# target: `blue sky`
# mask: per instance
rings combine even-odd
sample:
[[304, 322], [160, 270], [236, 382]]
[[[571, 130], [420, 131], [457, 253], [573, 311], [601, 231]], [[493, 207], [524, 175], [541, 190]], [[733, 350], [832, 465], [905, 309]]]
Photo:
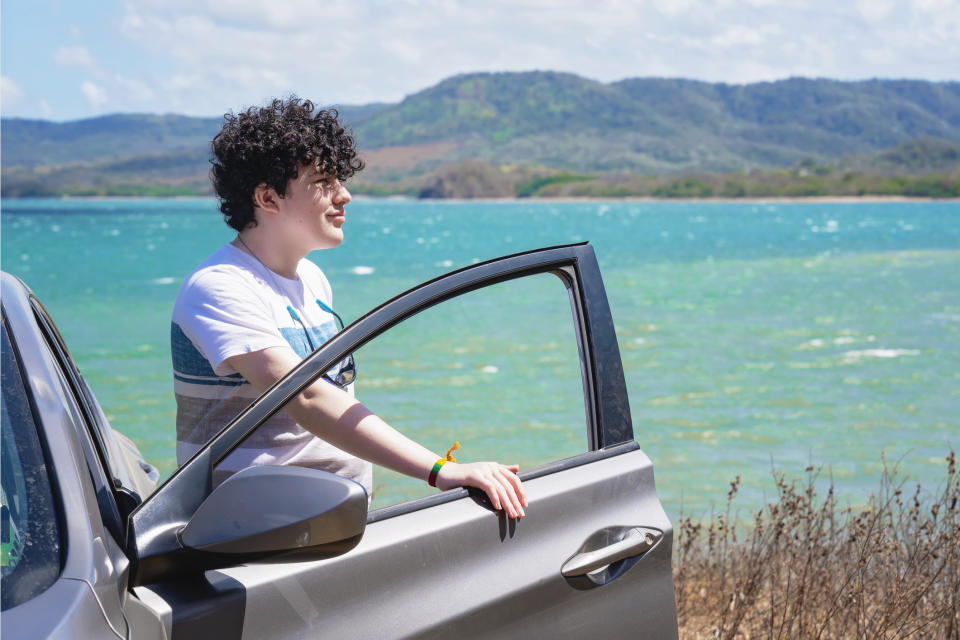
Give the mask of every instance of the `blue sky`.
[[0, 10], [2, 84], [0, 105], [3, 115], [66, 120], [117, 112], [177, 113], [213, 116], [293, 92], [325, 104], [358, 104], [376, 101], [395, 101], [459, 72], [560, 69], [605, 82], [627, 77], [660, 76], [742, 83], [801, 76], [845, 79], [884, 78], [960, 79], [960, 0], [593, 0], [588, 2], [560, 0], [395, 0], [391, 1], [329, 0], [3, 0]]

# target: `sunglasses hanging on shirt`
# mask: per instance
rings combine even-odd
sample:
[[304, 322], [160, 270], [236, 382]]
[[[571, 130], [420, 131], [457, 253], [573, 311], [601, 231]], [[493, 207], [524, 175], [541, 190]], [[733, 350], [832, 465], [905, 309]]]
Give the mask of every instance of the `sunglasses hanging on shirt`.
[[[353, 355], [351, 353], [337, 364], [338, 370], [332, 377], [328, 372], [323, 375], [327, 380], [341, 387], [345, 387], [355, 381], [357, 373], [355, 361]], [[311, 352], [316, 350], [316, 347], [305, 324], [292, 305], [288, 305], [287, 309], [292, 319], [300, 325], [304, 332], [311, 350]], [[338, 331], [343, 330], [344, 324], [341, 317], [327, 305], [317, 298], [315, 301], [322, 310], [333, 315], [338, 323]]]

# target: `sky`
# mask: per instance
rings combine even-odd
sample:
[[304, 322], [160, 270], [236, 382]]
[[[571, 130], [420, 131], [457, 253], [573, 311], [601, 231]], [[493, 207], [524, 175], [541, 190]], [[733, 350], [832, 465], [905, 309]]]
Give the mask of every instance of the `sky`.
[[740, 84], [798, 76], [842, 79], [897, 78], [960, 81], [960, 0], [367, 0], [2, 0], [0, 7], [0, 111], [2, 115], [63, 121], [119, 112], [162, 113], [215, 116], [293, 93], [325, 105], [394, 102], [456, 74], [480, 71], [558, 70], [605, 82], [631, 77], [679, 77]]

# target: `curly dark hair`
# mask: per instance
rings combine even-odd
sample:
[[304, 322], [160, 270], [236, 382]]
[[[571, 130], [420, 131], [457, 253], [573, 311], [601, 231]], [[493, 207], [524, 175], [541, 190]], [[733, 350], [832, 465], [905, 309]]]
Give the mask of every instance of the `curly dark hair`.
[[238, 114], [225, 113], [223, 127], [212, 140], [211, 177], [226, 223], [239, 232], [255, 225], [253, 195], [257, 186], [264, 183], [274, 189], [281, 197], [285, 195], [288, 182], [298, 176], [298, 166], [315, 164], [320, 172], [345, 180], [364, 168], [358, 155], [353, 137], [338, 120], [339, 114], [335, 109], [317, 110], [313, 102], [292, 96], [285, 100], [275, 99], [267, 106], [250, 108]]

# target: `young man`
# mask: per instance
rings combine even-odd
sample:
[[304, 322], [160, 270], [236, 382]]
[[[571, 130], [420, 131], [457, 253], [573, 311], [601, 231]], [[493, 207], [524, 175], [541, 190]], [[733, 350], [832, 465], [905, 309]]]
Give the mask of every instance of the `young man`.
[[[331, 288], [320, 268], [304, 258], [313, 250], [336, 248], [344, 239], [345, 207], [352, 198], [342, 182], [363, 168], [352, 138], [338, 121], [336, 111], [316, 110], [311, 102], [293, 98], [228, 116], [213, 142], [212, 179], [225, 220], [239, 235], [200, 265], [182, 284], [174, 309], [171, 338], [177, 406], [177, 458], [181, 465], [251, 401], [297, 365], [302, 359], [336, 332]], [[249, 465], [288, 464], [324, 469], [355, 479], [371, 494], [372, 462], [433, 483], [440, 489], [471, 485], [485, 491], [496, 509], [502, 509], [512, 518], [523, 517], [526, 498], [514, 465], [483, 462], [464, 464], [449, 462], [433, 473], [439, 456], [401, 434], [358, 402], [341, 375], [340, 384], [322, 378], [289, 403], [218, 466], [217, 481]]]

